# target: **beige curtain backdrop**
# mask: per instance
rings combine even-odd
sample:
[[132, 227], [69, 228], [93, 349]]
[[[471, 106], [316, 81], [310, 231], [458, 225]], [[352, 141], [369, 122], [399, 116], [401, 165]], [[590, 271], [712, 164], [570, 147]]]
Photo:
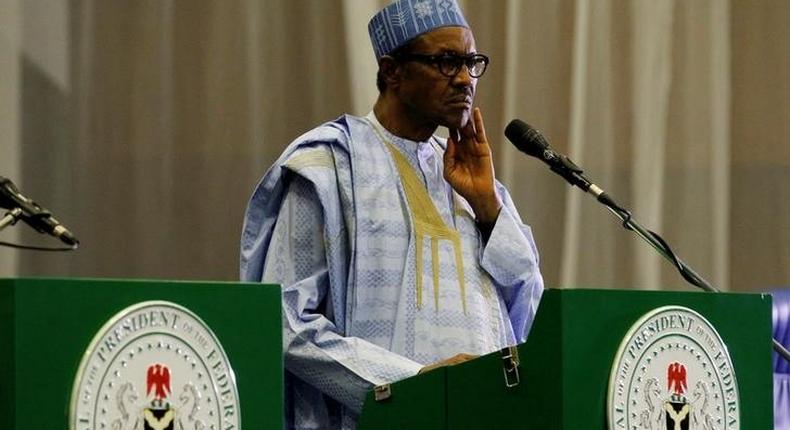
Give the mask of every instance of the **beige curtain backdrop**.
[[[461, 3], [475, 32], [479, 51], [490, 55], [493, 62], [478, 87], [478, 99], [495, 153], [498, 178], [508, 185], [525, 221], [532, 226], [541, 254], [542, 270], [549, 286], [689, 290], [678, 274], [600, 205], [569, 186], [537, 161], [517, 153], [501, 134], [508, 121], [518, 117], [541, 129], [556, 149], [567, 154], [647, 227], [662, 234], [683, 259], [722, 290], [761, 290], [790, 283], [790, 60], [790, 3], [783, 0], [468, 0]], [[367, 20], [386, 0], [167, 1], [29, 0], [39, 4], [58, 3], [65, 8], [19, 6], [23, 31], [49, 14], [66, 24], [67, 81], [60, 82], [25, 48], [16, 65], [2, 57], [3, 74], [19, 66], [17, 85], [0, 87], [7, 92], [19, 87], [19, 144], [9, 150], [19, 154], [17, 181], [26, 193], [48, 206], [79, 235], [84, 247], [72, 254], [19, 253], [13, 274], [234, 280], [237, 276], [238, 240], [246, 201], [257, 180], [291, 140], [313, 126], [347, 112], [365, 115], [375, 98], [375, 64], [366, 31]], [[45, 239], [26, 232], [21, 239], [41, 243]]]
[[[21, 49], [21, 18], [20, 5], [15, 2], [0, 2], [0, 72], [4, 78], [0, 80], [0, 176], [15, 178], [19, 175], [20, 165], [19, 153], [20, 149], [19, 140], [19, 103], [20, 95], [19, 85], [20, 68], [19, 61]], [[17, 251], [0, 247], [0, 277], [16, 275], [19, 260]], [[18, 241], [19, 235], [17, 229], [7, 228], [0, 236], [0, 240]], [[0, 208], [0, 217], [6, 212]]]

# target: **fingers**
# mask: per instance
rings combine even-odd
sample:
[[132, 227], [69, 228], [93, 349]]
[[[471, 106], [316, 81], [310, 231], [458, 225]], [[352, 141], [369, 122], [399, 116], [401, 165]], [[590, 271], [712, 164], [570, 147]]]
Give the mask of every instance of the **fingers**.
[[481, 111], [479, 107], [475, 107], [472, 112], [472, 117], [459, 131], [463, 140], [473, 139], [473, 142], [480, 143], [486, 143], [487, 139], [485, 133]]
[[423, 373], [429, 372], [443, 366], [441, 363], [436, 363], [422, 367], [418, 372], [418, 376], [420, 374], [425, 374]]
[[443, 361], [447, 365], [452, 365], [459, 364], [476, 358], [478, 356], [464, 353], [460, 353]]
[[468, 361], [473, 360], [479, 356], [465, 353], [460, 353], [451, 357], [429, 365], [425, 366], [418, 371], [418, 375], [441, 367], [450, 366], [462, 363]]
[[476, 133], [476, 138], [478, 143], [486, 143], [487, 139], [483, 122], [482, 115], [480, 108], [476, 107], [473, 111], [473, 117], [474, 125]]

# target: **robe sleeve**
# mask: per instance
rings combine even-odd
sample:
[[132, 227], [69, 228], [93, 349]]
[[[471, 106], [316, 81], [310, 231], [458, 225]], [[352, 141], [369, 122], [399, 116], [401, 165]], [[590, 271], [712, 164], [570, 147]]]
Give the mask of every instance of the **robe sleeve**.
[[[285, 178], [285, 192], [266, 255], [261, 281], [282, 284], [283, 300], [284, 360], [287, 371], [349, 408], [356, 413], [360, 413], [366, 395], [374, 386], [389, 383], [415, 375], [421, 369], [422, 365], [360, 338], [345, 336], [342, 329], [344, 310], [338, 309], [345, 300], [333, 300], [333, 296], [345, 297], [346, 285], [333, 285], [330, 264], [337, 264], [327, 257], [331, 240], [331, 247], [349, 247], [346, 235], [327, 234], [338, 229], [328, 229], [324, 210], [337, 210], [325, 207], [327, 196], [333, 192], [324, 188], [336, 185], [306, 177], [290, 171]], [[339, 269], [348, 271], [348, 266]]]
[[498, 183], [497, 189], [503, 201], [503, 205], [489, 237], [480, 254], [480, 266], [492, 277], [506, 304], [516, 339], [520, 344], [525, 341], [534, 320], [542, 293], [544, 289], [543, 279], [539, 269], [539, 257], [530, 227], [523, 223], [506, 189]]

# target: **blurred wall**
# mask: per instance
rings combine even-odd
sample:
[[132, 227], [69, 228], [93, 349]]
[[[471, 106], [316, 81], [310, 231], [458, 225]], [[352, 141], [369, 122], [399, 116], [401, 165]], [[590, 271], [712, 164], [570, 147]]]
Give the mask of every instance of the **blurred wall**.
[[[20, 79], [19, 62], [21, 39], [21, 5], [19, 1], [10, 0], [0, 2], [0, 73], [3, 77], [0, 81], [0, 176], [11, 178], [17, 178], [20, 172], [19, 117]], [[0, 246], [0, 277], [17, 275], [18, 252]], [[0, 240], [17, 242], [19, 237], [18, 229], [8, 226], [0, 235]], [[5, 214], [5, 210], [0, 209], [0, 215]]]
[[[80, 237], [84, 245], [76, 254], [46, 254], [0, 250], [2, 274], [235, 280], [237, 276], [238, 240], [246, 201], [258, 179], [292, 139], [317, 124], [347, 112], [365, 114], [376, 95], [373, 58], [366, 32], [367, 18], [387, 0], [174, 0], [104, 1], [27, 0], [3, 2], [1, 70], [0, 90], [12, 95], [0, 98], [3, 154], [0, 166], [32, 197], [49, 208]], [[477, 103], [483, 110], [495, 155], [498, 178], [508, 185], [526, 223], [532, 225], [541, 253], [541, 266], [548, 286], [689, 289], [675, 272], [633, 236], [623, 230], [607, 211], [567, 186], [537, 162], [515, 152], [500, 131], [515, 116], [540, 127], [557, 149], [569, 154], [647, 226], [663, 234], [685, 261], [723, 289], [756, 290], [790, 282], [790, 169], [789, 42], [790, 3], [779, 0], [661, 0], [496, 0], [461, 2], [475, 31], [478, 49], [491, 55], [492, 65], [478, 87]], [[50, 243], [20, 225], [1, 237], [20, 232], [25, 242]]]

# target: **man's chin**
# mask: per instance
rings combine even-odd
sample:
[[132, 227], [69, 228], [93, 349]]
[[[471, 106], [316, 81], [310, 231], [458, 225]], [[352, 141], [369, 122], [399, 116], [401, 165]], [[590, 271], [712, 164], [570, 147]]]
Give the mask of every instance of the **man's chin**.
[[462, 113], [453, 115], [448, 115], [444, 120], [442, 125], [450, 129], [460, 129], [464, 127], [470, 121], [471, 115], [470, 110], [464, 110]]

